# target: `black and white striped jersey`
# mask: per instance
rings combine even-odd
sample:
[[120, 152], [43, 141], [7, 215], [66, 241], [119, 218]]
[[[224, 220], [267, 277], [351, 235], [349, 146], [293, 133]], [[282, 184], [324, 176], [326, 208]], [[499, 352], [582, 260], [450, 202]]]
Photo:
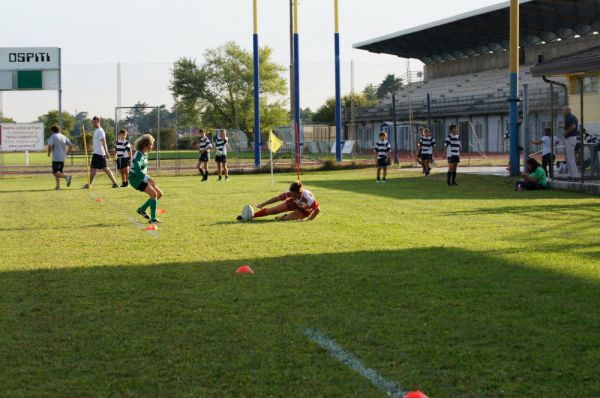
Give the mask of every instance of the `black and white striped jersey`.
[[444, 143], [444, 144], [447, 148], [447, 155], [448, 157], [455, 156], [460, 156], [461, 144], [460, 136], [458, 135], [459, 134], [455, 135], [448, 134]]
[[205, 152], [208, 149], [212, 148], [212, 144], [209, 138], [205, 136], [200, 139], [199, 147], [199, 151], [201, 152]]
[[374, 148], [377, 154], [377, 158], [386, 158], [391, 150], [391, 146], [389, 142], [387, 141], [377, 141]]
[[426, 155], [432, 155], [433, 153], [433, 147], [435, 147], [435, 142], [436, 144], [435, 138], [431, 137], [433, 136], [427, 137], [421, 136], [419, 139], [419, 144], [421, 148], [421, 154]]
[[228, 139], [226, 138], [217, 137], [215, 141], [215, 149], [217, 153], [217, 155], [219, 154], [226, 155], [227, 153], [227, 147]]
[[116, 153], [117, 158], [130, 158], [132, 153], [131, 145], [130, 144], [127, 140], [121, 141], [122, 140], [117, 140], [115, 145]]

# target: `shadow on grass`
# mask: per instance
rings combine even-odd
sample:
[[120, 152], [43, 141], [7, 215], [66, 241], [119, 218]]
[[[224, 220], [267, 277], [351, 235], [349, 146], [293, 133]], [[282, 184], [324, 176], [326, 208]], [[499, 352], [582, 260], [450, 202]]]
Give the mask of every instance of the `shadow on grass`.
[[515, 179], [503, 177], [459, 174], [458, 179], [459, 186], [448, 187], [445, 174], [435, 174], [428, 177], [414, 177], [394, 178], [388, 179], [388, 184], [376, 184], [375, 179], [331, 180], [324, 180], [314, 179], [306, 182], [307, 188], [317, 187], [347, 192], [380, 196], [406, 200], [415, 199], [437, 200], [442, 199], [474, 199], [478, 200], [517, 199], [525, 200], [530, 199], [585, 199], [593, 197], [579, 193], [554, 190], [519, 192], [514, 192]]
[[409, 389], [421, 389], [433, 397], [551, 397], [600, 395], [600, 379], [596, 376], [600, 363], [600, 282], [522, 266], [500, 258], [448, 247], [407, 250], [308, 255], [258, 259], [248, 263], [257, 271], [254, 275], [237, 275], [233, 271], [245, 261], [26, 271], [0, 273], [2, 300], [0, 346], [3, 393], [9, 396], [29, 395], [70, 396], [211, 396], [377, 397], [383, 394], [298, 333], [299, 327], [317, 328], [385, 377]]

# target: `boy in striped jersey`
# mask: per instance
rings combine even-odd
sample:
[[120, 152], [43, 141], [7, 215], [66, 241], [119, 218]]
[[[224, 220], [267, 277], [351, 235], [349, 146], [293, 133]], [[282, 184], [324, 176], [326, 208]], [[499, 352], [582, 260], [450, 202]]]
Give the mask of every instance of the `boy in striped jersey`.
[[435, 146], [435, 138], [433, 138], [429, 129], [424, 129], [422, 134], [419, 139], [419, 143], [418, 144], [420, 149], [421, 155], [420, 155], [424, 173], [427, 177], [429, 175], [431, 170], [430, 163], [433, 159], [433, 149]]
[[199, 170], [203, 177], [201, 181], [207, 181], [209, 176], [208, 167], [208, 162], [210, 158], [210, 151], [212, 148], [212, 144], [210, 140], [206, 135], [205, 131], [201, 128], [199, 131], [200, 136], [199, 151], [199, 159], [197, 165], [198, 170]]
[[449, 133], [444, 143], [447, 149], [448, 164], [448, 168], [447, 179], [448, 186], [457, 185], [456, 180], [457, 171], [458, 163], [460, 163], [460, 157], [461, 143], [459, 134], [458, 129], [456, 125], [451, 125], [449, 129]]
[[[379, 141], [376, 142], [374, 149], [376, 155], [377, 167], [377, 176], [376, 183], [386, 183], [387, 170], [387, 166], [391, 164], [390, 154], [391, 150], [391, 146], [387, 139], [387, 133], [382, 131], [379, 135]], [[383, 168], [383, 180], [381, 180], [381, 172]]]
[[130, 143], [127, 140], [127, 132], [125, 129], [121, 129], [118, 134], [118, 138], [115, 145], [115, 151], [117, 168], [120, 172], [122, 181], [121, 187], [128, 187], [128, 180], [130, 164], [130, 160], [133, 156], [133, 155]]
[[222, 179], [222, 172], [225, 176], [225, 181], [228, 181], [228, 169], [226, 164], [227, 160], [227, 145], [228, 141], [227, 134], [225, 129], [221, 129], [217, 138], [215, 141], [215, 147], [216, 153], [215, 160], [217, 164], [218, 180], [221, 181]]

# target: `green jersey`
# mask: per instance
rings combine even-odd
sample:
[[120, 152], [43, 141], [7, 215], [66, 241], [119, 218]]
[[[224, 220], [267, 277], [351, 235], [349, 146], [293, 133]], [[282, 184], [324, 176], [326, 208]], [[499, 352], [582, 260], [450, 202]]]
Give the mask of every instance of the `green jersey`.
[[535, 171], [528, 176], [531, 178], [536, 179], [539, 184], [543, 186], [547, 186], [547, 176], [543, 168], [539, 167], [538, 167]]
[[131, 165], [129, 176], [129, 182], [136, 188], [145, 180], [147, 176], [147, 172], [148, 156], [140, 151], [137, 151], [134, 156]]

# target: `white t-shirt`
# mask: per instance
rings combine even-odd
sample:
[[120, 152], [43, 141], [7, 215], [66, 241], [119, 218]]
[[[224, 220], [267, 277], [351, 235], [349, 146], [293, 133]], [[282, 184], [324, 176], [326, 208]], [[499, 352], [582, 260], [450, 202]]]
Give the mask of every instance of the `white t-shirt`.
[[[552, 141], [552, 137], [550, 136], [543, 136], [541, 137], [542, 145], [542, 155], [552, 154], [552, 147], [551, 149]], [[555, 141], [556, 143], [556, 138]]]
[[104, 149], [104, 145], [102, 144], [101, 140], [106, 140], [106, 135], [103, 129], [102, 128], [98, 128], [95, 132], [93, 138], [94, 155], [95, 154], [97, 154], [101, 156], [106, 156], [106, 153]]

